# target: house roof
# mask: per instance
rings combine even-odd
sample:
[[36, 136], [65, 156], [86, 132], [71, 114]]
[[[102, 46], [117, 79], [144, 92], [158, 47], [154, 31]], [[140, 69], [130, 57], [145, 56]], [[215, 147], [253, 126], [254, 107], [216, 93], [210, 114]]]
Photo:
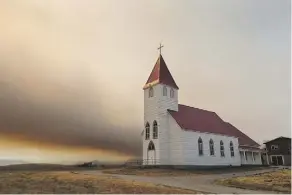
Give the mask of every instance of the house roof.
[[211, 133], [224, 135], [229, 136], [238, 137], [239, 141], [239, 145], [246, 146], [259, 147], [259, 144], [254, 141], [235, 127], [229, 123], [224, 121], [214, 112], [192, 107], [179, 104], [178, 111], [168, 110], [168, 111], [182, 129], [190, 131], [195, 131], [207, 133]]
[[161, 54], [160, 54], [150, 75], [146, 83], [143, 88], [144, 89], [145, 89], [153, 85], [158, 84], [158, 83], [167, 85], [176, 89], [179, 89], [174, 80]]
[[290, 139], [291, 141], [291, 138], [287, 137], [279, 136], [281, 137], [278, 137], [272, 140], [264, 142], [264, 144], [274, 141], [280, 139]]

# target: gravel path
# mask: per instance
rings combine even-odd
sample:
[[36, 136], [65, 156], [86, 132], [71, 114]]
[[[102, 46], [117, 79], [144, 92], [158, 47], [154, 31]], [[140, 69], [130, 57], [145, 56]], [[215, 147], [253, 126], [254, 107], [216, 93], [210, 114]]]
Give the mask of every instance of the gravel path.
[[101, 171], [83, 171], [78, 173], [87, 174], [100, 175], [98, 174], [108, 175], [119, 178], [129, 180], [158, 184], [176, 187], [193, 190], [209, 193], [224, 194], [275, 194], [275, 192], [265, 191], [259, 191], [243, 189], [224, 186], [214, 184], [213, 182], [218, 179], [228, 178], [232, 177], [245, 176], [274, 171], [279, 168], [274, 168], [272, 169], [258, 170], [256, 171], [240, 172], [224, 174], [205, 175], [195, 176], [183, 176], [161, 177], [152, 177], [144, 176], [128, 175], [106, 174]]

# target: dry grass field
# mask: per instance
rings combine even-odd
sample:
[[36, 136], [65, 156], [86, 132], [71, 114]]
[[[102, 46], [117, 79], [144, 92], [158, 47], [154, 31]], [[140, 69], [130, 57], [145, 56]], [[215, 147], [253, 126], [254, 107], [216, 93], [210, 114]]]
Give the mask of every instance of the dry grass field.
[[2, 171], [0, 174], [0, 194], [7, 193], [21, 193], [30, 194], [34, 193], [41, 194], [56, 193], [60, 194], [67, 193], [73, 194], [100, 193], [121, 193], [125, 194], [129, 193], [168, 194], [192, 194], [197, 193], [196, 191], [188, 190], [177, 188], [147, 183], [136, 182], [132, 181], [128, 181], [108, 176], [95, 176], [91, 175], [77, 174], [73, 172], [65, 171], [47, 171], [43, 172], [39, 171], [29, 172], [24, 172], [18, 171], [10, 172]]
[[123, 168], [119, 169], [114, 169], [104, 170], [103, 173], [113, 174], [128, 175], [132, 175], [145, 176], [154, 177], [175, 176], [183, 176], [198, 175], [199, 173], [197, 172], [184, 170], [166, 169], [162, 169], [156, 168], [148, 169], [130, 168]]
[[286, 193], [291, 193], [291, 170], [283, 169], [285, 170], [281, 170], [273, 172], [267, 173], [257, 174], [252, 176], [238, 177], [227, 179], [218, 180], [216, 183], [223, 185], [234, 187], [244, 188], [246, 189], [259, 190], [272, 191]]
[[128, 175], [149, 176], [153, 177], [166, 176], [189, 176], [200, 175], [205, 174], [203, 175], [210, 174], [216, 174], [232, 172], [252, 171], [253, 170], [267, 169], [267, 167], [236, 167], [232, 168], [230, 167], [226, 168], [222, 168], [203, 170], [193, 169], [193, 170], [173, 169], [150, 168], [139, 168], [127, 167], [129, 168], [124, 168], [112, 169], [104, 170], [103, 173], [113, 174]]

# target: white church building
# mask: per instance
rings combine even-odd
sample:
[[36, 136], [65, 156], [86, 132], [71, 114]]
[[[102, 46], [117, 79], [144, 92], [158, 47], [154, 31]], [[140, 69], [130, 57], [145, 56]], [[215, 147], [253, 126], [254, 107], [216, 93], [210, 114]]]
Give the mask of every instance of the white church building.
[[203, 166], [230, 166], [253, 165], [262, 165], [261, 155], [261, 151], [257, 143], [234, 126], [220, 118], [215, 112], [184, 105], [178, 103], [178, 96], [179, 89], [170, 72], [161, 54], [160, 54], [152, 71], [144, 87], [144, 129], [142, 133], [143, 153], [143, 164], [148, 165]]

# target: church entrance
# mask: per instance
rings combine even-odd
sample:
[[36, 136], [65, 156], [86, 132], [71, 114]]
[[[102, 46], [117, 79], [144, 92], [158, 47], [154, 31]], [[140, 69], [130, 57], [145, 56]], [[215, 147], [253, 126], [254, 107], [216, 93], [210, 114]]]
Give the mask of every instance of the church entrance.
[[156, 163], [156, 153], [154, 144], [151, 140], [148, 146], [147, 155], [147, 165], [155, 165]]

